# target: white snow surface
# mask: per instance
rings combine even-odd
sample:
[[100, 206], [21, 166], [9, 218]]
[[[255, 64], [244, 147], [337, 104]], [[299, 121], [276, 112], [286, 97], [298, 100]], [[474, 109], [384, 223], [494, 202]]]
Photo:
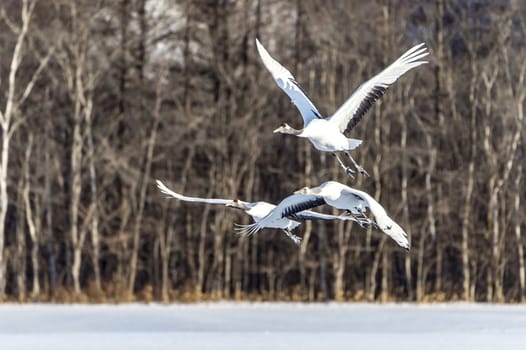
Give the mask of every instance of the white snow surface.
[[319, 304], [287, 303], [239, 303], [222, 302], [218, 303], [183, 304], [154, 304], [90, 305], [0, 304], [0, 350], [32, 349], [68, 350], [99, 349], [169, 349], [173, 350], [194, 349], [235, 350], [280, 349], [439, 349], [443, 350], [460, 349], [526, 349], [526, 305], [456, 304], [372, 304], [338, 303]]

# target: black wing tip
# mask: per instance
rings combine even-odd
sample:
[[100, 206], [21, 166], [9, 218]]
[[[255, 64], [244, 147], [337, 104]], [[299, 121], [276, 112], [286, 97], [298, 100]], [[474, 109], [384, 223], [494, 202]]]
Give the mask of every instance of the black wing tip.
[[325, 200], [321, 197], [317, 197], [316, 199], [312, 199], [296, 204], [290, 206], [284, 209], [283, 212], [282, 217], [286, 217], [291, 216], [302, 211], [306, 210], [325, 204]]
[[374, 104], [374, 103], [384, 95], [388, 88], [388, 86], [375, 85], [372, 89], [361, 102], [359, 106], [354, 115], [349, 122], [345, 131], [345, 132], [349, 132], [351, 130], [359, 123]]

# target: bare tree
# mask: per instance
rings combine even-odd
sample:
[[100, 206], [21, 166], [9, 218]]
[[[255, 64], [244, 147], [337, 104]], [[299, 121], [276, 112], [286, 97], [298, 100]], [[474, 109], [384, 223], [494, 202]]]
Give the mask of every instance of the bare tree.
[[156, 143], [161, 113], [160, 111], [163, 100], [162, 89], [162, 79], [159, 79], [158, 87], [156, 90], [156, 94], [155, 105], [153, 109], [153, 120], [149, 138], [146, 145], [143, 176], [139, 189], [138, 206], [137, 211], [135, 214], [135, 221], [133, 233], [133, 242], [130, 263], [130, 271], [128, 279], [128, 291], [130, 295], [132, 295], [135, 287], [135, 281], [137, 270], [137, 265], [140, 240], [140, 236], [147, 190], [150, 183], [150, 175], [154, 149]]
[[[39, 271], [40, 271], [39, 264], [39, 249], [40, 241], [39, 236], [41, 228], [40, 219], [40, 209], [33, 212], [32, 205], [30, 198], [30, 187], [31, 187], [29, 174], [30, 170], [29, 161], [30, 163], [31, 154], [33, 146], [33, 137], [32, 133], [29, 137], [25, 158], [24, 185], [23, 193], [26, 215], [26, 219], [32, 244], [31, 255], [31, 259], [33, 274], [31, 297], [36, 300], [39, 296], [40, 292]], [[35, 205], [38, 205], [35, 200]]]
[[[460, 0], [437, 1], [432, 5], [406, 0], [372, 2], [348, 1], [198, 1], [156, 2], [143, 0], [52, 2], [26, 0], [2, 4], [0, 36], [7, 52], [0, 61], [4, 95], [0, 98], [2, 134], [0, 162], [0, 284], [2, 298], [69, 300], [195, 300], [211, 298], [313, 300], [444, 300], [460, 298], [467, 300], [517, 301], [526, 299], [522, 202], [523, 195], [524, 109], [524, 6], [521, 2], [469, 4]], [[337, 180], [373, 194], [411, 236], [411, 253], [403, 254], [386, 235], [345, 222], [304, 223], [297, 231], [304, 239], [299, 249], [272, 229], [250, 238], [233, 235], [233, 223], [249, 223], [251, 218], [223, 208], [164, 200], [152, 185], [151, 178], [161, 178], [178, 191], [192, 195], [277, 202], [301, 186]], [[371, 177], [346, 178], [337, 164], [304, 141], [271, 133], [283, 121], [300, 124], [299, 113], [273, 81], [259, 59], [253, 42], [257, 36], [291, 72], [325, 116], [337, 109], [362, 82], [375, 75], [406, 48], [421, 41], [428, 43], [430, 63], [402, 77], [347, 136], [364, 140], [353, 155], [370, 171]], [[336, 209], [323, 206], [315, 210], [338, 213]]]
[[41, 60], [40, 64], [33, 73], [29, 81], [20, 87], [20, 83], [18, 82], [17, 75], [23, 56], [32, 15], [36, 4], [36, 0], [23, 0], [21, 8], [21, 24], [17, 25], [9, 20], [4, 8], [2, 10], [3, 17], [7, 22], [10, 28], [16, 36], [16, 42], [12, 54], [7, 83], [7, 92], [4, 110], [0, 112], [0, 124], [2, 128], [2, 145], [0, 163], [0, 300], [4, 297], [6, 283], [4, 255], [5, 220], [9, 203], [7, 190], [8, 180], [8, 170], [10, 146], [11, 139], [14, 133], [23, 121], [19, 113], [20, 107], [31, 93], [41, 72], [47, 64], [49, 56]]

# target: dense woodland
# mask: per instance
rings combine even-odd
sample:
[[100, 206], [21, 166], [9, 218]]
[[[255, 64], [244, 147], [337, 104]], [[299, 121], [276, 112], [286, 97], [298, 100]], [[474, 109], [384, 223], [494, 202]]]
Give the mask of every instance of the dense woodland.
[[[0, 180], [0, 300], [41, 301], [186, 301], [220, 299], [281, 300], [393, 300], [416, 301], [453, 300], [513, 302], [526, 301], [524, 180], [526, 75], [526, 2], [517, 0], [439, 0], [307, 1], [261, 0], [98, 0], [3, 0], [0, 5], [0, 117], [1, 133]], [[155, 178], [185, 195], [276, 202], [301, 187], [335, 179], [372, 194], [408, 233], [412, 246], [409, 254], [380, 232], [344, 222], [306, 222], [295, 232], [304, 239], [298, 248], [280, 231], [267, 229], [250, 238], [234, 234], [234, 223], [249, 224], [249, 217], [226, 207], [183, 203], [165, 198], [155, 187]], [[348, 136], [365, 140], [353, 154], [372, 176], [348, 179], [331, 156], [315, 150], [307, 140], [271, 133], [283, 121], [300, 128], [302, 118], [262, 65], [254, 45], [257, 36], [272, 55], [289, 68], [323, 114], [330, 115], [361, 83], [381, 70], [417, 42], [428, 43], [430, 63], [411, 71], [395, 83]], [[318, 208], [330, 214], [332, 208]]]

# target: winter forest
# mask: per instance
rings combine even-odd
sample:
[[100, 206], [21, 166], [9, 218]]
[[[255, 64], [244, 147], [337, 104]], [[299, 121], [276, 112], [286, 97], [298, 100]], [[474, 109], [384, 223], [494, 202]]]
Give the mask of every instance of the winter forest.
[[[526, 302], [525, 244], [525, 148], [526, 2], [518, 0], [439, 0], [307, 1], [261, 0], [74, 0], [3, 0], [0, 4], [0, 126], [0, 300], [80, 302], [239, 300], [473, 301]], [[380, 232], [341, 221], [305, 222], [295, 232], [304, 239], [298, 247], [277, 229], [266, 229], [251, 237], [236, 235], [233, 223], [248, 224], [249, 217], [231, 208], [182, 202], [164, 197], [155, 186], [155, 178], [184, 195], [276, 202], [300, 188], [334, 179], [375, 196], [408, 234], [412, 245], [408, 253]], [[347, 178], [331, 155], [316, 151], [307, 140], [272, 133], [283, 121], [300, 128], [301, 116], [264, 67], [254, 46], [257, 37], [294, 75], [323, 114], [331, 114], [360, 85], [417, 43], [427, 43], [429, 63], [407, 73], [386, 92], [349, 136], [364, 142], [352, 155], [371, 175]], [[321, 207], [322, 212], [332, 213], [331, 207]]]

